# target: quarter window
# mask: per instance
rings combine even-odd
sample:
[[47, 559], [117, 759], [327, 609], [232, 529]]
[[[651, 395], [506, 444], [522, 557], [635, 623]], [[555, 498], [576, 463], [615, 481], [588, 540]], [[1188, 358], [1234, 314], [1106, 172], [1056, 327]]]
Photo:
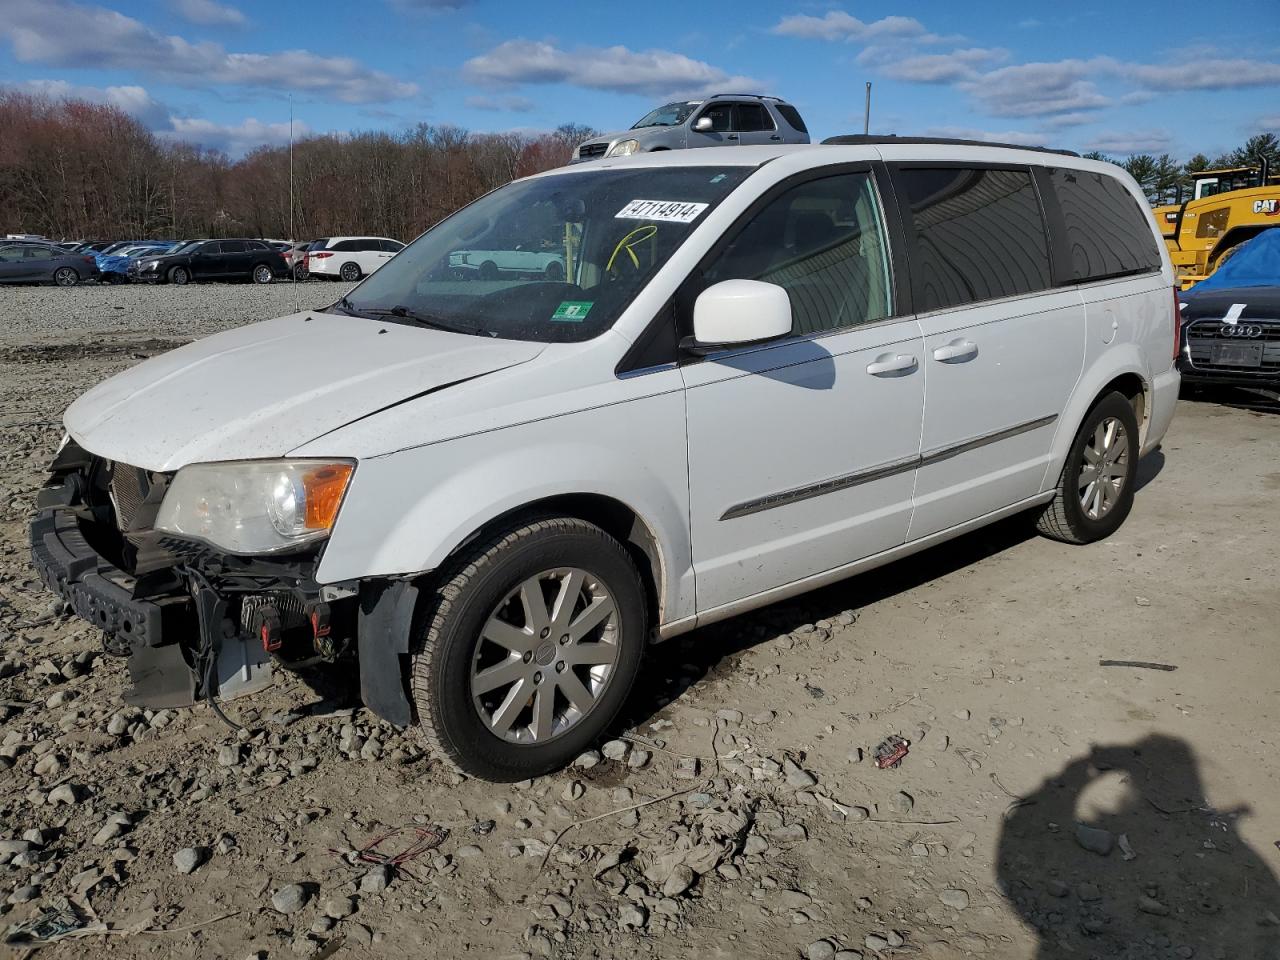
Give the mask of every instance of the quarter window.
[[1115, 177], [1087, 171], [1067, 169], [1052, 169], [1051, 182], [1062, 212], [1070, 254], [1073, 280], [1081, 282], [1160, 268], [1161, 261], [1150, 226], [1150, 215]]
[[916, 238], [912, 269], [916, 279], [917, 307], [921, 312], [1029, 293], [1051, 287], [1051, 275], [1045, 225], [1029, 170], [949, 168], [909, 169], [899, 172]]
[[236, 240], [225, 240], [221, 242], [221, 250], [222, 254], [241, 253], [246, 252], [246, 245], [244, 241]]
[[787, 290], [791, 302], [794, 334], [802, 335], [875, 321], [891, 314], [890, 276], [884, 227], [874, 185], [868, 173], [851, 173], [800, 183], [771, 201], [744, 226], [704, 275], [707, 285], [729, 279], [751, 279], [777, 284]]

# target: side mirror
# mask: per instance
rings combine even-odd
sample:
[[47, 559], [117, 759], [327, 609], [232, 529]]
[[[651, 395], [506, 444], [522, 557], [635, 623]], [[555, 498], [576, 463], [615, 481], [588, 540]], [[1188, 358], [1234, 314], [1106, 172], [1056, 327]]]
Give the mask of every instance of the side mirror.
[[687, 352], [703, 354], [728, 346], [755, 343], [786, 336], [792, 330], [792, 313], [790, 299], [785, 289], [775, 284], [745, 279], [734, 279], [720, 282], [703, 291], [695, 300], [693, 322], [694, 330], [693, 343], [682, 343]]
[[702, 116], [695, 121], [693, 129], [699, 132], [708, 132], [712, 130], [713, 124], [712, 118], [708, 116]]

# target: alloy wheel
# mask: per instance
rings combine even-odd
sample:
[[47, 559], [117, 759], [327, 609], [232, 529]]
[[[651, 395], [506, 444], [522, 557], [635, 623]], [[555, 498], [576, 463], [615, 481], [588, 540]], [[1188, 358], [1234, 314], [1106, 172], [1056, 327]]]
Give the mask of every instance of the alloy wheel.
[[1082, 510], [1089, 519], [1099, 520], [1107, 515], [1118, 500], [1127, 478], [1129, 465], [1129, 446], [1126, 428], [1117, 418], [1110, 417], [1099, 423], [1092, 436], [1083, 448], [1082, 467], [1078, 477], [1078, 488]]
[[488, 616], [472, 659], [470, 692], [474, 706], [489, 731], [509, 742], [526, 745], [542, 744], [563, 735], [590, 714], [612, 678], [619, 656], [619, 613], [613, 595], [599, 579], [579, 568], [557, 568], [532, 576], [510, 591]]

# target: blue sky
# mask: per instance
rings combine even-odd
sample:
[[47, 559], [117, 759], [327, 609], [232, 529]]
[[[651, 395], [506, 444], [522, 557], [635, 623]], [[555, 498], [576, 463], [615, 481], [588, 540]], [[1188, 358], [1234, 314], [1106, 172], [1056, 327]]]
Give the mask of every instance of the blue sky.
[[543, 130], [570, 121], [606, 130], [628, 126], [657, 102], [715, 91], [773, 93], [798, 105], [816, 138], [861, 130], [864, 81], [873, 81], [872, 132], [1005, 139], [1123, 155], [1134, 152], [1213, 155], [1264, 129], [1280, 133], [1280, 5], [1273, 0], [1072, 4], [923, 2], [914, 4], [781, 2], [683, 3], [666, 0], [597, 4], [495, 0], [311, 0], [299, 3], [252, 0], [3, 0], [0, 4], [0, 85], [116, 103], [164, 135], [239, 154], [254, 144], [287, 139], [290, 91], [299, 133], [403, 128], [425, 121], [482, 131]]

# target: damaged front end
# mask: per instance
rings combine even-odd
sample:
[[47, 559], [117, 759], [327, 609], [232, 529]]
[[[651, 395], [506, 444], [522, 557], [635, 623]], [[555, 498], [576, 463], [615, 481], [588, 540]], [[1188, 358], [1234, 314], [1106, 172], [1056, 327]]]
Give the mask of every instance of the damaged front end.
[[[153, 709], [179, 707], [257, 692], [270, 683], [273, 663], [291, 669], [353, 657], [362, 601], [357, 586], [322, 586], [314, 579], [323, 543], [309, 543], [292, 552], [267, 556], [231, 556], [197, 540], [154, 529], [157, 514], [174, 474], [148, 471], [96, 457], [69, 440], [58, 453], [30, 526], [31, 558], [43, 581], [81, 617], [102, 629], [107, 652], [128, 657], [131, 682], [125, 701]], [[364, 599], [372, 611], [378, 606], [376, 597]]]

